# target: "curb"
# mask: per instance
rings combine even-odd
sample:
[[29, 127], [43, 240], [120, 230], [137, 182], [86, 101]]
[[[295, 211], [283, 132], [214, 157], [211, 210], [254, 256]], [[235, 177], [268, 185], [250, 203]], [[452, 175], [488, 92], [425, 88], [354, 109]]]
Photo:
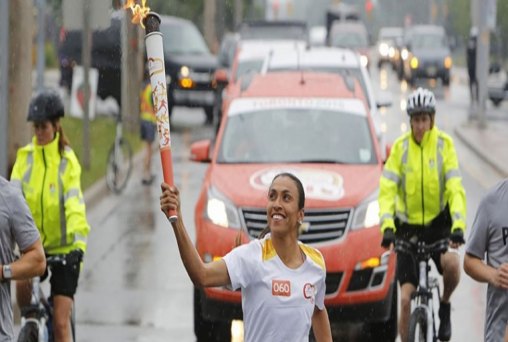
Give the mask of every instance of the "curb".
[[504, 177], [508, 177], [508, 169], [494, 158], [488, 154], [483, 152], [481, 148], [480, 148], [469, 140], [460, 127], [455, 127], [454, 132], [459, 139], [472, 151], [479, 157], [487, 163], [497, 171], [500, 175]]

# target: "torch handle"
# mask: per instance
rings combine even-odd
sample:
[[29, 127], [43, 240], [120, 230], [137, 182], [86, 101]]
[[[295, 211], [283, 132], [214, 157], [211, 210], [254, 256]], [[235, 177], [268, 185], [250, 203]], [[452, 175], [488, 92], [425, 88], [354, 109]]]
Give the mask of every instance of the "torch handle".
[[[164, 182], [172, 186], [174, 185], [173, 169], [172, 160], [172, 154], [170, 148], [165, 148], [160, 150], [161, 162], [163, 166], [163, 174]], [[168, 220], [171, 222], [175, 222], [178, 218], [176, 210], [171, 209], [168, 213]]]

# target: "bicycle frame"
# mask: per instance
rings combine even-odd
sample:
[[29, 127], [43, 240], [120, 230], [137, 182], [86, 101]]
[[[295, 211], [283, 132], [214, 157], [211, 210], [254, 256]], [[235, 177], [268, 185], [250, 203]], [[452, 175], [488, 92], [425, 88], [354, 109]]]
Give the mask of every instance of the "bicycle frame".
[[[434, 294], [439, 302], [440, 296], [439, 282], [437, 278], [429, 275], [430, 267], [429, 261], [433, 252], [442, 251], [447, 248], [448, 240], [442, 239], [431, 245], [426, 245], [424, 242], [420, 241], [415, 244], [407, 241], [400, 240], [396, 242], [396, 251], [412, 254], [418, 262], [419, 278], [419, 283], [416, 290], [412, 295], [411, 305], [410, 334], [411, 330], [412, 322], [425, 323], [425, 338], [426, 342], [433, 342], [437, 340], [437, 335], [435, 321]], [[425, 314], [425, 322], [419, 322], [418, 318], [422, 310]], [[415, 336], [409, 336], [410, 340]]]
[[48, 315], [52, 314], [47, 310], [47, 308], [41, 300], [44, 297], [40, 285], [40, 277], [34, 277], [32, 280], [32, 291], [30, 303], [30, 310], [36, 313], [35, 317], [21, 317], [21, 327], [25, 326], [28, 322], [32, 322], [37, 325], [38, 335], [38, 342], [48, 342], [48, 333], [46, 324], [48, 319]]
[[[31, 285], [32, 290], [31, 293], [30, 305], [26, 307], [22, 308], [22, 312], [26, 312], [21, 316], [21, 330], [29, 323], [33, 323], [37, 327], [38, 335], [38, 342], [45, 342], [52, 341], [54, 337], [52, 337], [52, 327], [47, 325], [52, 323], [51, 322], [53, 315], [53, 309], [51, 304], [46, 297], [41, 286], [41, 278], [38, 276], [32, 278]], [[47, 258], [47, 262], [50, 268], [53, 265], [61, 263], [65, 264], [67, 261], [65, 256], [57, 255], [59, 256], [52, 256]], [[75, 339], [74, 322], [74, 304], [73, 306], [71, 316], [71, 327], [73, 340]]]
[[440, 293], [437, 278], [429, 276], [428, 271], [430, 268], [428, 261], [422, 260], [419, 263], [419, 285], [414, 295], [411, 307], [411, 313], [413, 313], [416, 309], [420, 307], [426, 312], [427, 322], [426, 341], [429, 342], [433, 342], [437, 336], [434, 315], [434, 294], [433, 290], [437, 291], [437, 297], [440, 298]]

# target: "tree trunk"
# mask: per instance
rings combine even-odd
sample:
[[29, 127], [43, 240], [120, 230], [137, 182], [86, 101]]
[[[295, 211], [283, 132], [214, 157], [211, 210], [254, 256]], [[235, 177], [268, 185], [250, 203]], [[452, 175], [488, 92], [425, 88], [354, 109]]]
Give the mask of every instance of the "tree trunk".
[[216, 0], [206, 0], [204, 4], [204, 37], [212, 53], [217, 53], [218, 49], [218, 44], [215, 25]]
[[33, 4], [32, 0], [18, 0], [9, 2], [9, 104], [8, 123], [9, 127], [8, 132], [8, 167], [7, 174], [10, 175], [16, 156], [17, 150], [29, 142], [31, 135], [31, 128], [26, 121], [28, 108], [32, 93], [33, 38]]

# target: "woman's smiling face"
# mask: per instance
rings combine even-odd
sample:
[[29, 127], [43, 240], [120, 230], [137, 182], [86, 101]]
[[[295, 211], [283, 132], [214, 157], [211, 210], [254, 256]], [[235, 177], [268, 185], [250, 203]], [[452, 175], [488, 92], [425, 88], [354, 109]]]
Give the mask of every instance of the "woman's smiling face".
[[272, 234], [280, 234], [284, 235], [290, 233], [294, 233], [298, 234], [299, 221], [303, 220], [303, 208], [299, 210], [299, 193], [294, 180], [286, 176], [280, 176], [275, 178], [269, 189], [267, 210], [268, 216], [268, 224]]

